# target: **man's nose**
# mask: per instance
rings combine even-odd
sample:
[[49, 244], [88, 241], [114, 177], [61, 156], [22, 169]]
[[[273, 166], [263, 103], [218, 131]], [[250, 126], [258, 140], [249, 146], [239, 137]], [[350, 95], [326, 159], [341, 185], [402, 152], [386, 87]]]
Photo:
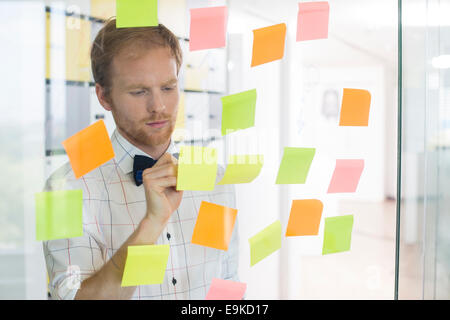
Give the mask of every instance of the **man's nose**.
[[157, 93], [153, 93], [147, 104], [147, 108], [149, 112], [154, 112], [158, 113], [163, 111], [166, 107], [162, 98], [162, 96], [161, 94], [156, 92]]

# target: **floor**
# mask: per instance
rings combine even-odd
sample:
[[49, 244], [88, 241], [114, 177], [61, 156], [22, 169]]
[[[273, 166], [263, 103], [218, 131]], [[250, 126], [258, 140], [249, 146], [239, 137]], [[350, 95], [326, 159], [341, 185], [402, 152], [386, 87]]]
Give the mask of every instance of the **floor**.
[[[354, 212], [354, 217], [351, 250], [346, 252], [321, 256], [301, 256], [300, 299], [371, 299], [375, 300], [382, 299], [394, 299], [395, 263], [395, 246], [396, 212], [395, 201], [375, 202], [355, 202], [346, 200], [339, 203], [339, 212]], [[417, 265], [420, 259], [418, 247], [411, 245], [401, 247], [401, 299], [421, 299], [420, 270]]]

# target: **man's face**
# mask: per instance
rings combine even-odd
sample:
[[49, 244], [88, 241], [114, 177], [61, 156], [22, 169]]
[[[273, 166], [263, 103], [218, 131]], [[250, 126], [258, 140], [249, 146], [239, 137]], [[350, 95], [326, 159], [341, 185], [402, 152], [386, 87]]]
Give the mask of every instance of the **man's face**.
[[175, 58], [170, 53], [169, 48], [154, 48], [146, 50], [141, 49], [137, 55], [125, 51], [114, 57], [111, 70], [112, 82], [109, 99], [111, 110], [119, 132], [137, 146], [158, 146], [168, 142], [174, 129], [177, 116], [179, 97], [177, 69]]

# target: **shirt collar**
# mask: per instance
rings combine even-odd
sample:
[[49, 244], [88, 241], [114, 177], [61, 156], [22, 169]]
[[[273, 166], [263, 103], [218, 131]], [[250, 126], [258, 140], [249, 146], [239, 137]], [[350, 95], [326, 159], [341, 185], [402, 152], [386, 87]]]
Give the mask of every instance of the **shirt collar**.
[[[121, 169], [125, 174], [127, 174], [133, 171], [133, 164], [135, 155], [141, 155], [153, 158], [132, 144], [119, 133], [117, 129], [115, 129], [111, 137], [111, 142], [114, 150], [116, 163]], [[172, 138], [166, 151], [171, 154], [177, 153], [178, 151], [176, 146]]]

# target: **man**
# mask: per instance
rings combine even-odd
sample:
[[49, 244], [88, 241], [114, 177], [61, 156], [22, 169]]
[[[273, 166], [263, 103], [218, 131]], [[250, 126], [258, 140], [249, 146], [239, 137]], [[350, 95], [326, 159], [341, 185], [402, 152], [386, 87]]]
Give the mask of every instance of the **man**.
[[[176, 147], [171, 139], [177, 116], [179, 97], [178, 76], [182, 60], [182, 54], [177, 38], [164, 26], [140, 28], [117, 28], [113, 18], [104, 26], [95, 39], [91, 53], [92, 67], [98, 100], [105, 109], [112, 112], [116, 127], [111, 139], [115, 154], [113, 159], [77, 180], [68, 162], [47, 180], [46, 190], [83, 189], [83, 236], [69, 239], [52, 240], [44, 243], [44, 250], [50, 282], [48, 286], [53, 299], [204, 299], [213, 278], [237, 280], [238, 245], [237, 224], [235, 224], [228, 251], [223, 251], [190, 243], [201, 201], [206, 201], [235, 208], [234, 187], [216, 185], [215, 191], [176, 191], [177, 170]], [[120, 287], [129, 245], [170, 244], [170, 252], [163, 284], [132, 287]], [[132, 172], [135, 155], [147, 156], [158, 161], [153, 166], [142, 171], [142, 186], [136, 183]], [[67, 270], [79, 270], [77, 275], [82, 283], [74, 281], [74, 274]], [[217, 181], [223, 173], [223, 169], [219, 167]]]

